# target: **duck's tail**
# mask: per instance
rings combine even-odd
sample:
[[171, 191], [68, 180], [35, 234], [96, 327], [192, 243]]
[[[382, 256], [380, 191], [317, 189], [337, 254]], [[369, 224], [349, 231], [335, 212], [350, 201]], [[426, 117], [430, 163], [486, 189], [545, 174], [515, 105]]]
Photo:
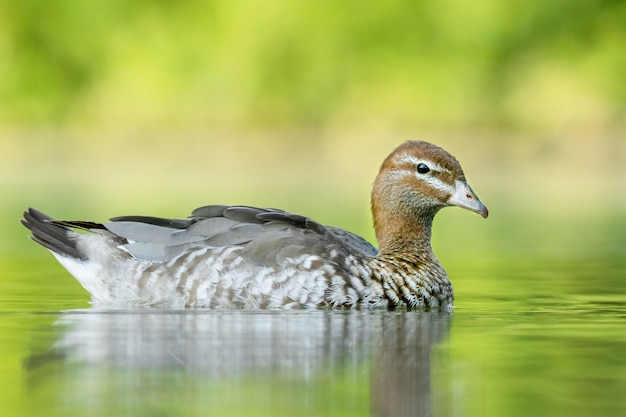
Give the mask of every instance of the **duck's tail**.
[[35, 209], [29, 208], [24, 214], [21, 223], [32, 232], [31, 239], [45, 247], [51, 251], [56, 255], [78, 259], [85, 260], [85, 256], [79, 249], [77, 245], [77, 237], [81, 235], [70, 228], [77, 228], [85, 230], [104, 229], [103, 224], [88, 222], [76, 222], [58, 221]]

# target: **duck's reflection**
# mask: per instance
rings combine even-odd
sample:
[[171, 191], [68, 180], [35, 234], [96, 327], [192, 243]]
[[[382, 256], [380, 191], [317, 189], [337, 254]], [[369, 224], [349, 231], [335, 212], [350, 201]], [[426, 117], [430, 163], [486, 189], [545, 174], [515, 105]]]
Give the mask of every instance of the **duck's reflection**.
[[[360, 409], [378, 416], [431, 416], [430, 356], [433, 345], [445, 338], [451, 322], [450, 313], [413, 311], [279, 312], [212, 311], [206, 312], [100, 312], [87, 310], [63, 314], [54, 327], [62, 332], [50, 351], [32, 355], [26, 363], [31, 381], [41, 383], [42, 379], [58, 387], [80, 385], [80, 392], [61, 387], [55, 395], [64, 403], [80, 403], [85, 416], [94, 402], [101, 405], [121, 400], [125, 395], [141, 402], [142, 396], [163, 392], [163, 401], [174, 401], [183, 392], [210, 415], [230, 415], [221, 408], [247, 402], [282, 410], [293, 406], [308, 415], [341, 415], [341, 409]], [[286, 396], [271, 401], [267, 396]], [[45, 368], [54, 369], [53, 373], [39, 371]], [[224, 399], [231, 394], [236, 398]]]

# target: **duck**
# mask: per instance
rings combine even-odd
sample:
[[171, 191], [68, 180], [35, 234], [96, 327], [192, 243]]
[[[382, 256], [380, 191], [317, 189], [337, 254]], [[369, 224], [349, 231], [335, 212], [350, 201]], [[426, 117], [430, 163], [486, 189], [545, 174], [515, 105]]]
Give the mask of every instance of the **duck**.
[[208, 205], [195, 209], [185, 220], [145, 216], [120, 216], [105, 222], [56, 220], [33, 208], [25, 210], [21, 222], [31, 233], [30, 238], [50, 251], [63, 267], [73, 275], [90, 295], [92, 306], [113, 309], [144, 308], [186, 309], [197, 308], [222, 309], [343, 309], [370, 308], [449, 309], [453, 307], [454, 293], [450, 279], [432, 249], [431, 235], [434, 216], [444, 207], [455, 206], [475, 212], [487, 219], [489, 212], [468, 183], [460, 164], [454, 156], [440, 147], [425, 141], [407, 141], [398, 146], [385, 158], [375, 179], [371, 194], [371, 211], [378, 248], [356, 234], [340, 228], [322, 224], [306, 216], [278, 209], [228, 205]]

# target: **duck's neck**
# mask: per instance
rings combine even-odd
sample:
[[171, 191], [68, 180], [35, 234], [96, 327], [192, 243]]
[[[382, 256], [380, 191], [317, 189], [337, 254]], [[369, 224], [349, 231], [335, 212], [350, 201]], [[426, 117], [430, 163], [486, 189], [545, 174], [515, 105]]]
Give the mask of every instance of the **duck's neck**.
[[374, 225], [381, 255], [419, 254], [432, 253], [431, 240], [431, 233], [435, 210], [408, 210], [397, 207], [393, 210], [386, 210], [380, 207], [373, 206]]

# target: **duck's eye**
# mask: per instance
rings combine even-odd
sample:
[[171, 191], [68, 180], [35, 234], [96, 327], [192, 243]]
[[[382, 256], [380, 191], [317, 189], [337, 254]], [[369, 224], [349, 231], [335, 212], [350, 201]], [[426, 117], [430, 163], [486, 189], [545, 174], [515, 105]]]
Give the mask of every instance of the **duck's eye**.
[[417, 166], [417, 172], [421, 174], [425, 174], [429, 172], [430, 172], [430, 168], [424, 163], [419, 163]]

